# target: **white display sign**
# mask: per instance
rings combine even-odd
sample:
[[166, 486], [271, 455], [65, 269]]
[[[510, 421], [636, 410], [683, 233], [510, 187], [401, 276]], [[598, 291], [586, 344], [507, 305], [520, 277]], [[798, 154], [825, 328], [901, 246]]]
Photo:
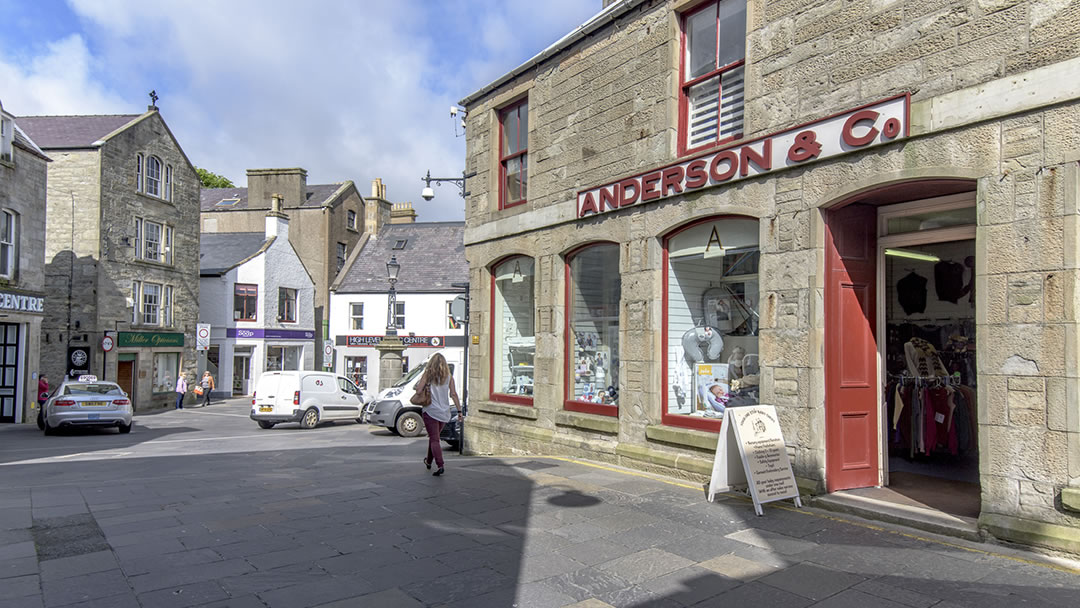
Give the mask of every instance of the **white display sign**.
[[716, 494], [748, 487], [757, 515], [763, 515], [761, 504], [791, 498], [800, 509], [801, 501], [782, 434], [775, 407], [764, 405], [727, 408], [717, 445], [712, 474], [708, 489], [708, 500], [712, 502]]
[[210, 347], [211, 324], [205, 324], [201, 323], [197, 324], [196, 337], [196, 351], [207, 351]]

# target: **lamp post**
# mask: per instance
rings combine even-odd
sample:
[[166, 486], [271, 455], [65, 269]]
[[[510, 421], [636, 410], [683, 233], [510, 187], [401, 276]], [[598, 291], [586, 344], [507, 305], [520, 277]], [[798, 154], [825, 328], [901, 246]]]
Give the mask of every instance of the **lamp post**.
[[439, 186], [443, 183], [452, 183], [458, 187], [462, 198], [467, 198], [470, 194], [466, 189], [466, 180], [476, 175], [476, 171], [468, 172], [462, 171], [462, 177], [458, 178], [439, 178], [430, 176], [430, 170], [428, 170], [426, 176], [420, 179], [425, 182], [425, 186], [422, 191], [421, 196], [425, 201], [431, 201], [435, 195], [434, 191], [431, 186], [432, 182]]
[[396, 256], [392, 256], [391, 260], [386, 265], [389, 285], [388, 300], [386, 336], [397, 336], [397, 329], [395, 320], [396, 314], [396, 291], [395, 287], [400, 269], [400, 265], [396, 260]]
[[376, 347], [379, 353], [379, 390], [381, 391], [389, 387], [400, 379], [402, 371], [402, 357], [404, 345], [397, 333], [397, 328], [395, 320], [396, 304], [396, 286], [401, 266], [397, 261], [395, 255], [386, 265], [389, 285], [387, 315], [386, 334]]

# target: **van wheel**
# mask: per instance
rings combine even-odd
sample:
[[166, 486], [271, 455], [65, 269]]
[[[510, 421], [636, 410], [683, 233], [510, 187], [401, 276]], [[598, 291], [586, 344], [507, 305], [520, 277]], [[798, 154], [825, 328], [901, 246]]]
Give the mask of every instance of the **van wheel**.
[[420, 435], [424, 428], [423, 421], [420, 415], [415, 412], [408, 411], [401, 414], [396, 421], [396, 429], [399, 435], [406, 437], [415, 437]]
[[392, 434], [397, 435], [399, 434], [395, 426], [389, 426], [384, 428], [386, 428], [386, 429], [392, 433]]
[[304, 414], [300, 424], [301, 428], [308, 429], [312, 429], [316, 427], [319, 421], [319, 414], [316, 408], [309, 408]]
[[263, 421], [258, 421], [258, 424], [260, 428], [265, 429], [271, 429], [275, 426], [275, 422]]

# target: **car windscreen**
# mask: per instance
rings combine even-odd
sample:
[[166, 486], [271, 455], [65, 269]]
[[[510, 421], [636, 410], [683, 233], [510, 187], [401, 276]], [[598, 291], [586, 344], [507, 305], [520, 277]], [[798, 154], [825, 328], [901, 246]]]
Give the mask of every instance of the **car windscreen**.
[[393, 387], [402, 387], [408, 384], [420, 374], [421, 374], [426, 366], [426, 362], [417, 366], [413, 369], [405, 376], [393, 385]]
[[69, 384], [64, 386], [64, 395], [122, 395], [123, 393], [118, 385], [110, 384], [97, 384], [87, 383], [83, 384]]

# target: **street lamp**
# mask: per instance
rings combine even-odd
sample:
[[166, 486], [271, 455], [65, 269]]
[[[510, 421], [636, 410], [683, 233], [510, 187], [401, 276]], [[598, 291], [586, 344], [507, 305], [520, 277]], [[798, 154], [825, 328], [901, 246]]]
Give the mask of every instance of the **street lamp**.
[[395, 287], [400, 269], [400, 265], [396, 260], [396, 256], [392, 256], [391, 260], [386, 263], [388, 281], [390, 286], [389, 289], [386, 332], [387, 336], [397, 336], [397, 329], [395, 321], [396, 303], [396, 291]]
[[470, 172], [463, 171], [462, 177], [458, 178], [434, 178], [430, 176], [430, 170], [428, 170], [426, 176], [421, 178], [426, 184], [422, 191], [421, 196], [424, 200], [429, 201], [433, 199], [435, 195], [434, 191], [430, 185], [434, 182], [437, 186], [444, 182], [455, 184], [460, 190], [459, 194], [464, 198], [472, 194], [466, 190], [466, 180], [476, 175], [476, 171]]

